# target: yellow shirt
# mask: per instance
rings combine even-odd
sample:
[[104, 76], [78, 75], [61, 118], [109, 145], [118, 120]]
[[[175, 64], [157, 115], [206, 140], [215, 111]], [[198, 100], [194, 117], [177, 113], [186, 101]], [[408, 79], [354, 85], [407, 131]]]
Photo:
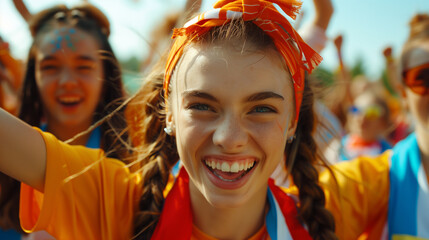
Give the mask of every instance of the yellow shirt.
[[89, 149], [79, 146], [70, 146], [59, 141], [52, 135], [48, 133], [41, 133], [47, 146], [47, 161], [45, 183], [45, 194], [42, 194], [25, 185], [21, 189], [20, 216], [22, 228], [28, 232], [40, 230], [46, 230], [58, 239], [109, 239], [113, 240], [128, 239], [132, 236], [133, 216], [141, 195], [140, 176], [130, 173], [123, 163], [117, 160], [105, 158], [103, 151]]
[[[335, 179], [329, 171], [322, 172], [320, 178], [321, 184], [325, 191], [326, 201], [326, 207], [334, 214], [336, 225], [336, 233], [340, 240], [357, 240], [360, 235], [363, 239], [375, 239], [379, 240], [382, 235], [387, 219], [389, 195], [389, 169], [390, 165], [389, 162], [391, 151], [389, 150], [384, 153], [376, 157], [362, 157], [352, 161], [342, 162], [332, 167], [335, 177]], [[366, 236], [361, 236], [363, 232]]]

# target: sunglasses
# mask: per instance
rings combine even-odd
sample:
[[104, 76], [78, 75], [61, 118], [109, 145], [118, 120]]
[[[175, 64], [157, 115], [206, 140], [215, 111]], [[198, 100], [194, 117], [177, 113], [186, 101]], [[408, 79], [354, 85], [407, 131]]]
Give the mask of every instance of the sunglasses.
[[405, 71], [403, 73], [404, 84], [413, 92], [422, 96], [427, 95], [429, 94], [429, 63], [424, 64]]
[[365, 107], [359, 107], [354, 105], [350, 107], [349, 108], [349, 112], [354, 115], [362, 115], [370, 119], [375, 119], [381, 117], [383, 113], [384, 113], [382, 108], [380, 106], [376, 105], [372, 105]]

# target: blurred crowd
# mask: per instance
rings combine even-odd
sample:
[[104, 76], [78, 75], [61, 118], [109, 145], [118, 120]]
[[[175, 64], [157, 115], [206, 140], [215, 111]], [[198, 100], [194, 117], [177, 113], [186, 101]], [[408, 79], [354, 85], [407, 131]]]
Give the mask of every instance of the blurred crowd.
[[[127, 126], [126, 117], [128, 113], [123, 107], [135, 96], [124, 88], [123, 70], [109, 42], [110, 22], [102, 12], [88, 1], [70, 8], [61, 4], [37, 13], [29, 12], [23, 0], [13, 0], [16, 9], [27, 23], [33, 39], [27, 59], [17, 59], [10, 51], [11, 42], [6, 42], [0, 35], [0, 107], [31, 125], [53, 134], [59, 139], [73, 145], [82, 145], [92, 148], [102, 148], [109, 157], [118, 158], [127, 164], [130, 150], [126, 143], [131, 136], [133, 145], [138, 145], [140, 140]], [[370, 79], [363, 74], [354, 75], [344, 61], [343, 41], [348, 36], [326, 36], [333, 13], [342, 9], [334, 9], [330, 0], [314, 0], [315, 18], [303, 27], [297, 20], [295, 27], [305, 42], [318, 52], [322, 51], [329, 42], [333, 43], [337, 52], [338, 67], [331, 73], [323, 69], [316, 69], [311, 75], [306, 75], [315, 93], [316, 128], [313, 132], [319, 150], [318, 155], [333, 166], [364, 156], [372, 156], [376, 162], [379, 155], [392, 148], [412, 134], [429, 131], [425, 123], [429, 117], [429, 13], [419, 13], [409, 20], [409, 36], [402, 49], [393, 49], [389, 46], [379, 50], [385, 61], [385, 69], [380, 79]], [[172, 44], [171, 36], [174, 28], [179, 28], [201, 9], [202, 0], [188, 0], [183, 10], [167, 14], [150, 35], [146, 36], [149, 41], [150, 50], [146, 57], [139, 62], [139, 72], [145, 76], [154, 69], [164, 67], [168, 52]], [[46, 232], [24, 233], [20, 226], [18, 212], [21, 183], [1, 173], [0, 216], [0, 239], [55, 239]], [[278, 185], [288, 187], [292, 183], [285, 164], [278, 166], [272, 176]], [[371, 229], [365, 227], [365, 233], [361, 234], [360, 239], [371, 239]], [[429, 145], [419, 145], [422, 156], [429, 152]], [[172, 169], [177, 176], [180, 162]], [[146, 122], [137, 116], [135, 121]], [[427, 175], [429, 166], [424, 166]], [[69, 29], [67, 24], [77, 27]]]

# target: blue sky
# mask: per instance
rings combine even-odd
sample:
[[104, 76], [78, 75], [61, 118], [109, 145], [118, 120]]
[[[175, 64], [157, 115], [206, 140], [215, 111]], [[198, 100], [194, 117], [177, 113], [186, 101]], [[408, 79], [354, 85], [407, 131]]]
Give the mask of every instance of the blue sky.
[[[359, 57], [363, 60], [368, 75], [372, 80], [379, 77], [384, 64], [384, 60], [381, 52], [385, 46], [390, 45], [394, 48], [394, 55], [399, 56], [401, 46], [406, 39], [408, 32], [408, 22], [413, 15], [418, 12], [424, 12], [429, 13], [429, 0], [332, 0], [335, 10], [328, 31], [328, 37], [333, 38], [340, 33], [344, 35], [344, 55], [346, 65], [352, 65]], [[133, 55], [140, 57], [147, 55], [148, 46], [145, 40], [150, 38], [149, 34], [155, 24], [160, 21], [167, 12], [182, 8], [186, 0], [90, 0], [90, 2], [99, 7], [110, 19], [112, 26], [111, 42], [115, 51], [119, 58], [126, 58]], [[26, 25], [13, 6], [12, 0], [0, 0], [0, 35], [10, 43], [13, 55], [25, 59], [29, 48], [31, 38]], [[36, 12], [54, 4], [63, 3], [67, 5], [72, 5], [79, 2], [79, 0], [40, 0], [36, 1], [24, 0], [31, 12]], [[328, 43], [327, 48], [321, 53], [324, 58], [324, 66], [330, 69], [335, 69], [338, 64], [334, 47], [332, 43]], [[302, 22], [304, 26], [313, 16], [313, 0], [304, 0], [303, 8], [305, 16]], [[203, 0], [203, 9], [210, 9], [215, 0]]]

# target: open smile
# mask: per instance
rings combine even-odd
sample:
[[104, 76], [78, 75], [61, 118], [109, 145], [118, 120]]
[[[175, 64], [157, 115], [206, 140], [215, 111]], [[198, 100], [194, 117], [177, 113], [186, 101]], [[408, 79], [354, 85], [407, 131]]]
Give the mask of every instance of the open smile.
[[229, 183], [237, 182], [247, 175], [257, 166], [258, 162], [253, 158], [248, 158], [236, 160], [227, 160], [219, 158], [208, 157], [203, 160], [204, 164], [206, 167], [215, 177], [224, 182]]
[[62, 97], [58, 97], [57, 99], [60, 104], [66, 107], [71, 107], [76, 106], [82, 102], [84, 100], [80, 97], [76, 96], [60, 96]]

